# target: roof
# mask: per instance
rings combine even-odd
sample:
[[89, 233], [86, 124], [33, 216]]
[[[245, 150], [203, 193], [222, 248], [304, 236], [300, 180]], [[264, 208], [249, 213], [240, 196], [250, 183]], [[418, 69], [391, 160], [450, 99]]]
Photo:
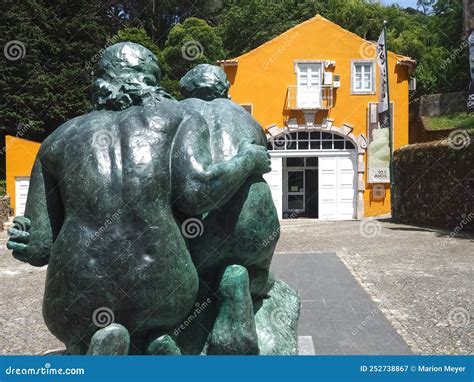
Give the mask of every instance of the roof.
[[[342, 32], [352, 36], [368, 44], [373, 44], [375, 47], [375, 43], [364, 39], [358, 35], [345, 29], [337, 24], [317, 14], [316, 16], [309, 19], [291, 28], [279, 35], [268, 41], [256, 48], [236, 58], [224, 60], [217, 61], [219, 65], [226, 66], [230, 65], [234, 66], [238, 65], [239, 59], [240, 59], [250, 54], [254, 51], [281, 38], [302, 26], [303, 25], [322, 21], [330, 24], [334, 27], [339, 28]], [[405, 56], [389, 51], [388, 50], [388, 54], [393, 57], [397, 60], [397, 64], [404, 65], [408, 65], [412, 70], [416, 64], [416, 60], [413, 59], [407, 56]]]

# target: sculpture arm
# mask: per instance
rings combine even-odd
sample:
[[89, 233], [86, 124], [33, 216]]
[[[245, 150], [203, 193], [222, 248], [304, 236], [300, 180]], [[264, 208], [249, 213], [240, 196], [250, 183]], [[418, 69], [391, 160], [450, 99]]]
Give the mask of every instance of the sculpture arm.
[[208, 127], [204, 119], [195, 113], [190, 117], [186, 117], [179, 128], [172, 149], [171, 160], [172, 166], [173, 206], [188, 215], [197, 215], [220, 207], [228, 201], [243, 184], [248, 177], [253, 174], [259, 175], [270, 171], [270, 161], [269, 156], [265, 148], [247, 142], [240, 147], [238, 153], [228, 161], [213, 163], [210, 148], [210, 140]]
[[10, 239], [7, 244], [7, 248], [13, 250], [13, 256], [17, 259], [29, 263], [34, 266], [42, 266], [48, 264], [50, 251], [55, 238], [60, 229], [63, 219], [63, 214], [62, 203], [57, 185], [53, 178], [44, 167], [38, 155], [31, 174], [30, 183], [24, 217], [19, 217], [15, 218], [13, 227], [9, 230]]

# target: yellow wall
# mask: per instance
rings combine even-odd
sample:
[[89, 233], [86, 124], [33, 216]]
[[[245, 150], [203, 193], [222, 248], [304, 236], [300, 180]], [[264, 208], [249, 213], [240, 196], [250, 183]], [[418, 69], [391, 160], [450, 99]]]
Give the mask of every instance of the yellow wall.
[[7, 192], [10, 196], [11, 200], [11, 207], [15, 210], [16, 197], [15, 192], [15, 177], [29, 177], [38, 151], [40, 147], [39, 143], [11, 136], [6, 136], [6, 186]]
[[[369, 102], [377, 102], [377, 95], [351, 95], [351, 59], [375, 59], [375, 47], [359, 37], [318, 15], [299, 25], [257, 48], [237, 58], [238, 66], [224, 66], [231, 84], [230, 95], [235, 102], [242, 104], [252, 104], [254, 116], [264, 128], [272, 124], [282, 127], [288, 118], [298, 118], [299, 123], [303, 123], [303, 115], [299, 111], [286, 112], [285, 107], [288, 85], [296, 85], [295, 60], [336, 60], [333, 72], [340, 75], [341, 85], [339, 89], [335, 90], [334, 107], [327, 112], [319, 111], [317, 118], [317, 124], [325, 117], [333, 119], [335, 126], [341, 127], [343, 123], [348, 123], [354, 127], [353, 133], [357, 136], [362, 133], [367, 137], [367, 111]], [[408, 66], [397, 64], [396, 54], [389, 52], [389, 77], [391, 102], [394, 102], [394, 147], [397, 148], [408, 143]], [[383, 202], [374, 202], [370, 200], [371, 196], [370, 186], [366, 186], [364, 196], [366, 217], [390, 212], [389, 192], [387, 184], [387, 199]], [[376, 91], [378, 91], [379, 78], [377, 73]]]

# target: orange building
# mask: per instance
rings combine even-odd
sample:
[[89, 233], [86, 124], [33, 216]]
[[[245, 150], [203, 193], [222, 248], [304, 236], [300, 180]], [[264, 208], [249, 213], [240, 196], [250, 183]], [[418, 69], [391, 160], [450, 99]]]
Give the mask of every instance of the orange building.
[[12, 136], [7, 135], [5, 142], [6, 166], [6, 192], [10, 195], [11, 205], [14, 211], [14, 215], [23, 215], [26, 202], [31, 172], [35, 159], [40, 147], [39, 143]]
[[[230, 91], [231, 99], [245, 107], [266, 130], [269, 141], [269, 149], [272, 160], [272, 171], [267, 177], [280, 218], [302, 216], [324, 219], [351, 219], [390, 213], [390, 192], [388, 183], [370, 183], [367, 174], [367, 149], [371, 139], [367, 131], [379, 128], [377, 110], [379, 77], [376, 60], [376, 45], [369, 42], [318, 15], [296, 26], [255, 49], [234, 59], [218, 61], [226, 72], [231, 85]], [[408, 144], [408, 114], [410, 73], [416, 63], [411, 58], [388, 52], [389, 86], [394, 136], [394, 148]]]

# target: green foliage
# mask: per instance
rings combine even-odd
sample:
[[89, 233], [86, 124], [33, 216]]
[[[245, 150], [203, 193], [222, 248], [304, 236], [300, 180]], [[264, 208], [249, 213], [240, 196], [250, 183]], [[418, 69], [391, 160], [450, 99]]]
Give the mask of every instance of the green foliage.
[[436, 117], [424, 117], [425, 122], [428, 128], [432, 130], [449, 129], [466, 129], [470, 134], [474, 134], [474, 114], [469, 114], [462, 112], [458, 112]]
[[0, 130], [12, 134], [22, 129], [25, 138], [44, 132], [49, 133], [65, 121], [90, 110], [90, 70], [86, 64], [103, 46], [118, 22], [108, 16], [104, 2], [80, 0], [64, 0], [59, 3], [42, 0], [26, 0], [24, 1], [4, 1], [5, 5], [0, 14], [0, 35], [2, 47], [13, 40], [18, 40], [24, 48], [24, 57], [16, 60], [8, 60], [4, 55], [0, 59], [0, 105]]
[[6, 195], [6, 180], [0, 180], [0, 196], [2, 196]]
[[169, 67], [168, 76], [170, 80], [178, 80], [190, 69], [197, 64], [206, 63], [215, 64], [217, 60], [225, 57], [222, 39], [218, 34], [216, 30], [205, 21], [194, 17], [190, 17], [185, 20], [183, 24], [178, 23], [170, 31], [163, 51], [164, 57]]

